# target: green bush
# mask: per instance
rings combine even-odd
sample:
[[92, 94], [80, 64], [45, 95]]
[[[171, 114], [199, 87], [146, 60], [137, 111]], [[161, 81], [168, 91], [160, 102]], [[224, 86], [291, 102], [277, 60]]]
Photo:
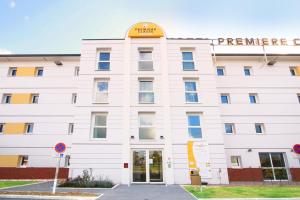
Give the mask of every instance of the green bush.
[[112, 188], [114, 185], [112, 181], [107, 178], [104, 178], [100, 177], [96, 179], [90, 174], [89, 174], [88, 170], [84, 170], [82, 175], [77, 176], [76, 178], [70, 179], [69, 179], [65, 182], [59, 185], [59, 187], [69, 187], [86, 188]]

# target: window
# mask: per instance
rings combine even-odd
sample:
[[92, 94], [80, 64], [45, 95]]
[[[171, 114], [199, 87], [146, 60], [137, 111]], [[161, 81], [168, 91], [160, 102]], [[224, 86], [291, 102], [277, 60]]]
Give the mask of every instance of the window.
[[197, 139], [202, 138], [202, 132], [200, 120], [200, 115], [198, 114], [187, 114], [188, 120], [188, 128], [189, 136], [190, 138], [194, 138]]
[[198, 102], [198, 96], [196, 86], [196, 82], [192, 81], [185, 81], [185, 98], [187, 103], [194, 103]]
[[72, 93], [72, 97], [71, 102], [72, 104], [76, 104], [77, 100], [77, 94], [76, 93]]
[[154, 103], [154, 98], [153, 85], [153, 81], [139, 81], [139, 103]]
[[245, 76], [251, 76], [251, 67], [244, 67], [244, 72]]
[[257, 134], [263, 134], [264, 132], [264, 125], [260, 123], [255, 123], [255, 130]]
[[33, 129], [34, 125], [33, 123], [26, 123], [26, 133], [33, 133]]
[[235, 129], [234, 124], [230, 123], [225, 123], [225, 133], [229, 135], [230, 135], [235, 133]]
[[98, 103], [108, 103], [108, 81], [106, 80], [102, 80], [100, 81], [96, 81], [96, 87], [95, 102]]
[[71, 134], [73, 134], [74, 130], [74, 123], [69, 123], [68, 132], [69, 136]]
[[105, 139], [107, 135], [107, 114], [102, 113], [100, 114], [94, 114], [93, 125], [93, 138], [96, 139]]
[[152, 71], [153, 69], [152, 52], [152, 51], [147, 50], [149, 51], [139, 51], [139, 71]]
[[11, 94], [4, 94], [2, 99], [2, 103], [6, 104], [10, 104], [11, 102]]
[[17, 68], [15, 67], [10, 67], [9, 69], [8, 76], [12, 76], [12, 77], [16, 76], [17, 72]]
[[43, 76], [43, 68], [42, 67], [38, 67], [37, 69], [36, 67], [36, 74], [34, 75], [39, 76], [37, 77]]
[[0, 134], [3, 134], [4, 130], [4, 124], [2, 123], [0, 123]]
[[138, 114], [139, 122], [139, 139], [155, 139], [155, 135], [154, 120], [154, 113], [140, 113]]
[[250, 93], [249, 95], [249, 99], [251, 104], [255, 104], [258, 103], [258, 95], [254, 93]]
[[110, 70], [110, 52], [100, 52], [99, 54], [98, 69], [99, 70], [107, 71]]
[[39, 95], [37, 94], [32, 94], [31, 99], [31, 103], [33, 104], [37, 104], [38, 103]]
[[242, 166], [241, 161], [241, 157], [239, 156], [232, 156], [230, 157], [231, 161], [231, 167], [234, 168], [241, 168]]
[[20, 158], [20, 162], [19, 167], [27, 167], [28, 165], [28, 156], [21, 156]]
[[221, 103], [224, 104], [229, 104], [230, 102], [229, 94], [221, 94]]
[[70, 155], [66, 155], [65, 158], [64, 168], [65, 167], [69, 167], [70, 165]]
[[292, 67], [288, 68], [290, 69], [291, 76], [297, 76], [297, 74], [296, 67]]
[[225, 67], [217, 67], [217, 75], [220, 76], [224, 76], [225, 74]]
[[300, 94], [297, 94], [298, 101], [300, 104]]
[[75, 67], [74, 76], [79, 76], [79, 72], [80, 70], [79, 66], [77, 66]]
[[259, 153], [259, 155], [261, 166], [263, 172], [263, 176], [264, 180], [288, 180], [288, 176], [285, 161], [285, 154], [283, 153]]
[[182, 60], [183, 70], [195, 70], [195, 68], [193, 58], [193, 52], [182, 52]]

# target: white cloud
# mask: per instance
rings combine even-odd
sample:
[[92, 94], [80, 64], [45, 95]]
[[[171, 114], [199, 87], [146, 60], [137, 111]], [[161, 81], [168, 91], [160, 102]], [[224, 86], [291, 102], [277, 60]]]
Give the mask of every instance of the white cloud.
[[0, 47], [0, 54], [12, 54], [12, 52], [6, 49], [1, 49]]
[[13, 8], [16, 6], [16, 2], [15, 1], [11, 1], [9, 5], [12, 9]]
[[31, 18], [29, 16], [25, 16], [24, 19], [26, 21], [27, 21]]

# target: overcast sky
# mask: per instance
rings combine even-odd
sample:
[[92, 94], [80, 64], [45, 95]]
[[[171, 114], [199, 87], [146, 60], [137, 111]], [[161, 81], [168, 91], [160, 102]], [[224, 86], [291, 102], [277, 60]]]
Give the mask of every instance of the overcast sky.
[[81, 38], [124, 38], [127, 30], [132, 24], [142, 21], [150, 21], [158, 24], [164, 29], [168, 37], [201, 37], [205, 38], [232, 37], [280, 37], [293, 38], [300, 37], [300, 0], [0, 0], [0, 52], [25, 53], [80, 53]]

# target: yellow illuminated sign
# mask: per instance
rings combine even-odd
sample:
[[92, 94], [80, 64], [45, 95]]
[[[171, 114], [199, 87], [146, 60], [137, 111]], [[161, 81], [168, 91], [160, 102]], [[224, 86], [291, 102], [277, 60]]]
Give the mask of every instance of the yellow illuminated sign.
[[153, 23], [147, 22], [143, 22], [135, 24], [131, 27], [128, 33], [128, 37], [133, 38], [159, 38], [164, 36], [164, 33], [162, 29], [157, 25]]

